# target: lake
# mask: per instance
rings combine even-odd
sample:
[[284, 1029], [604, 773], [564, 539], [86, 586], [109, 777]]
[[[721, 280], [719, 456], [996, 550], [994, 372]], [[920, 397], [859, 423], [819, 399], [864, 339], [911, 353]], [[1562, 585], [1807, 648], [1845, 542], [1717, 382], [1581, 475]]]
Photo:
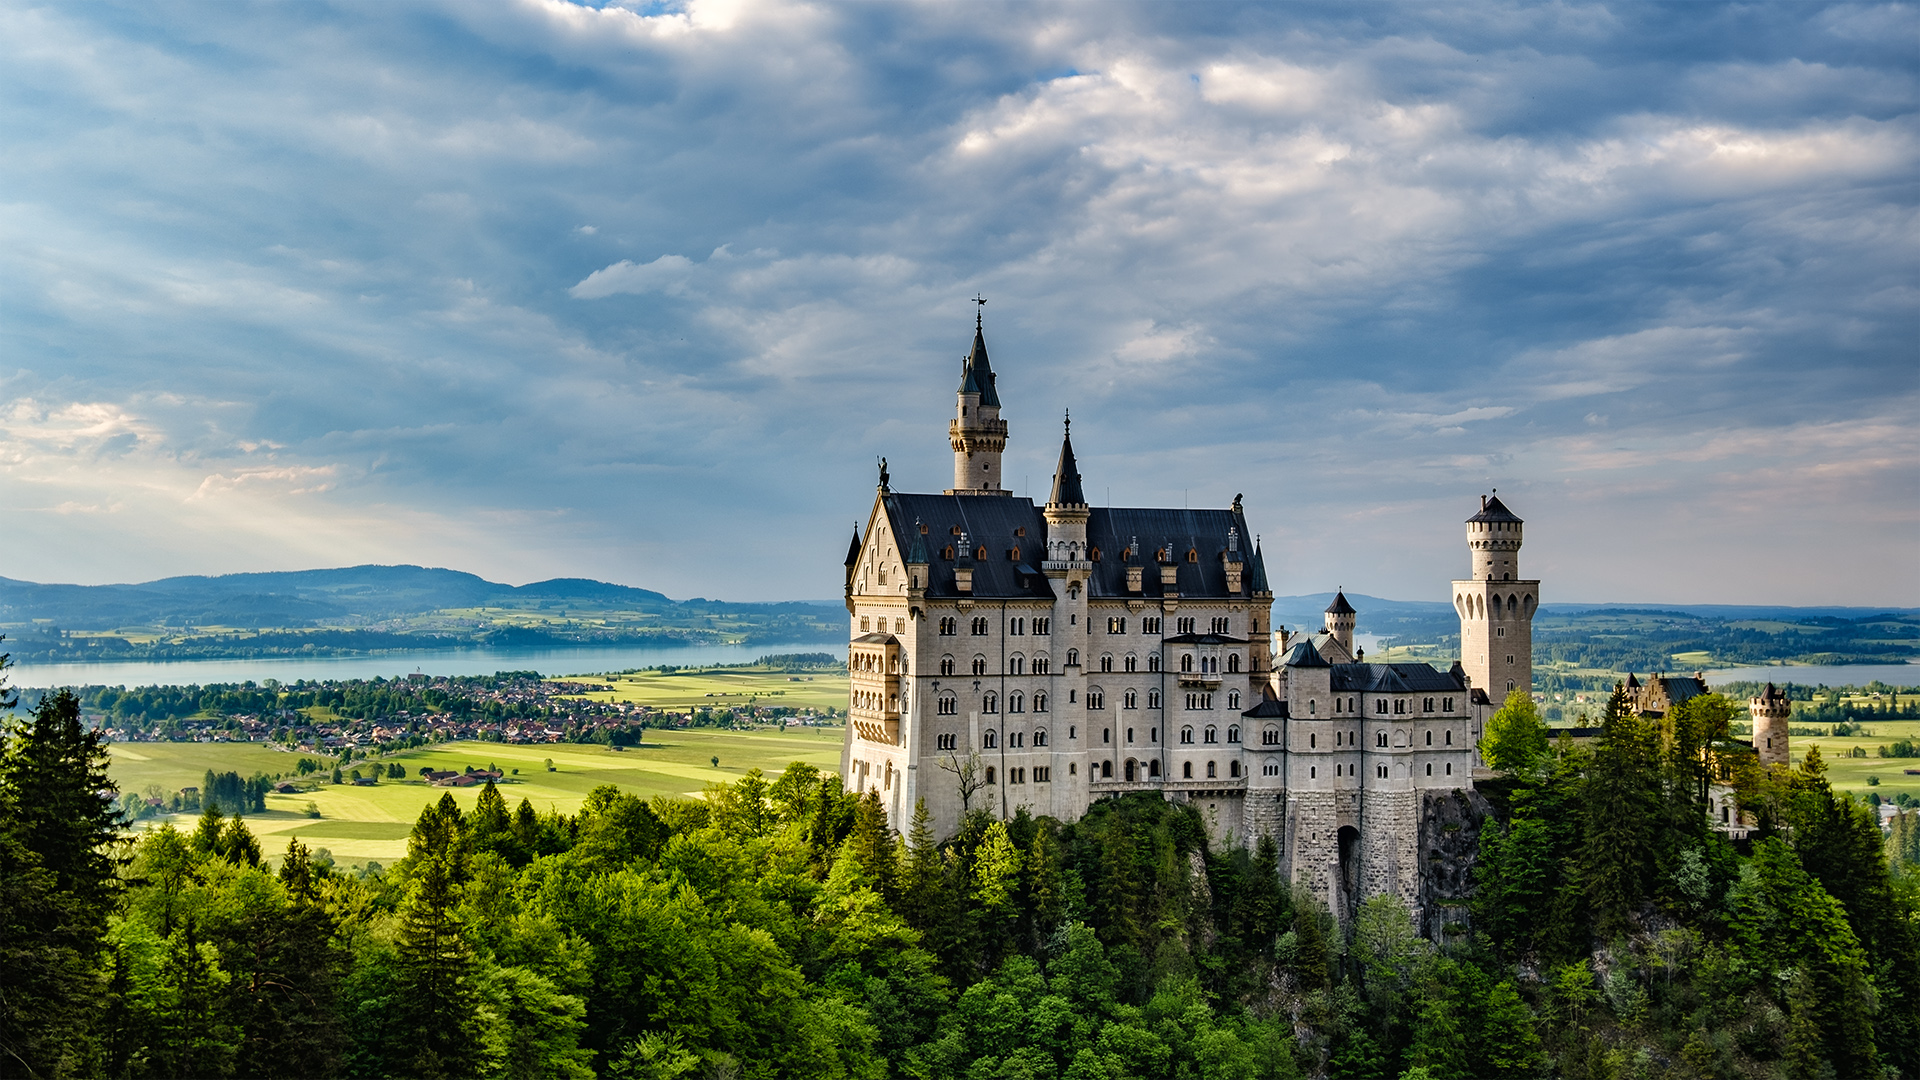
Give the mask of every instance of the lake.
[[343, 680], [400, 677], [416, 671], [432, 676], [488, 675], [505, 670], [536, 670], [546, 675], [593, 674], [666, 664], [682, 665], [749, 663], [766, 654], [824, 652], [839, 658], [845, 655], [846, 641], [830, 641], [729, 646], [631, 647], [563, 649], [502, 649], [426, 650], [362, 657], [241, 659], [43, 664], [21, 664], [5, 669], [9, 685], [27, 688], [92, 685], [127, 686], [261, 682], [270, 678], [287, 684], [300, 680]]
[[[1896, 664], [1824, 665], [1793, 664], [1748, 666], [1705, 670], [1708, 686], [1737, 681], [1773, 682], [1777, 685], [1788, 683], [1813, 686], [1862, 686], [1875, 680], [1894, 686], [1920, 685], [1920, 664], [1901, 663]], [[1691, 672], [1670, 672], [1667, 674], [1691, 674]]]

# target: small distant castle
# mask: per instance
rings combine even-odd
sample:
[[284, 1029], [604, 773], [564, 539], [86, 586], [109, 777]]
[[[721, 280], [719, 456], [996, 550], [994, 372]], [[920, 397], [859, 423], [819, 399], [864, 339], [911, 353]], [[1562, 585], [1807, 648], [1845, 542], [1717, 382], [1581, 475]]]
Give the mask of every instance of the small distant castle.
[[855, 531], [844, 562], [852, 697], [840, 771], [849, 790], [877, 792], [894, 825], [901, 829], [923, 801], [938, 835], [950, 835], [968, 809], [1079, 819], [1095, 799], [1147, 790], [1196, 806], [1217, 837], [1276, 841], [1283, 878], [1303, 880], [1340, 913], [1365, 896], [1391, 892], [1419, 910], [1423, 799], [1471, 786], [1483, 724], [1510, 691], [1531, 692], [1531, 627], [1542, 593], [1518, 568], [1524, 522], [1493, 495], [1465, 523], [1471, 573], [1451, 583], [1462, 654], [1446, 671], [1424, 663], [1368, 663], [1354, 641], [1358, 612], [1337, 592], [1319, 630], [1290, 632], [1270, 622], [1273, 595], [1261, 546], [1251, 536], [1241, 496], [1225, 509], [1095, 507], [1088, 502], [1067, 424], [1049, 497], [1041, 506], [1002, 487], [1001, 457], [1010, 436], [979, 319], [948, 427], [954, 485], [937, 495], [896, 491], [884, 461], [866, 525]]

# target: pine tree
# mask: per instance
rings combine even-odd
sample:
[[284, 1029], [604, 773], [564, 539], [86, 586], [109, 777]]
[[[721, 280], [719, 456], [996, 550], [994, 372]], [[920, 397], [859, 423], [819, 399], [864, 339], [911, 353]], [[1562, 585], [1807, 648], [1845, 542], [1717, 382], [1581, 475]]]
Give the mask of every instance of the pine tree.
[[877, 791], [870, 789], [858, 802], [851, 837], [854, 855], [875, 885], [875, 890], [891, 904], [898, 904], [900, 895], [892, 832], [888, 826], [886, 813]]
[[467, 877], [466, 840], [457, 805], [449, 792], [438, 803], [423, 810], [409, 839], [411, 885], [399, 912], [400, 924], [395, 943], [401, 975], [398, 1001], [401, 1044], [392, 1048], [406, 1076], [428, 1080], [449, 1080], [474, 1073], [480, 1046], [479, 996], [474, 985], [474, 956], [457, 911]]
[[1647, 726], [1633, 714], [1623, 687], [1617, 684], [1603, 721], [1603, 735], [1582, 789], [1587, 811], [1587, 831], [1580, 859], [1580, 879], [1599, 934], [1610, 936], [1626, 930], [1632, 914], [1646, 896], [1655, 861], [1655, 845], [1660, 807], [1652, 742]]

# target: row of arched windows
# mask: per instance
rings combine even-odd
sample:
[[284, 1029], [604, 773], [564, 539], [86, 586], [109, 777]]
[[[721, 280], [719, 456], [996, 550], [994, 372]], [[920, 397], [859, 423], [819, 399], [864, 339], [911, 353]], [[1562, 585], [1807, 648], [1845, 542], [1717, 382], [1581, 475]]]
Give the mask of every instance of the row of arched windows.
[[[1202, 736], [1204, 743], [1213, 744], [1219, 742], [1219, 729], [1212, 725], [1208, 725], [1203, 729]], [[1241, 742], [1241, 730], [1239, 725], [1229, 725], [1226, 730], [1226, 743], [1237, 744]], [[1185, 726], [1181, 729], [1180, 740], [1181, 744], [1193, 744], [1195, 740], [1195, 729], [1191, 726]]]

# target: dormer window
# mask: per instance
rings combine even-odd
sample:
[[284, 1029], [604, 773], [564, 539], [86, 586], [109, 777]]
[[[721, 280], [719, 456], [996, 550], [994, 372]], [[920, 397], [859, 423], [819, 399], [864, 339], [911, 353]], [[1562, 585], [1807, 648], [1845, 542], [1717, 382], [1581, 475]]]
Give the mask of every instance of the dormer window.
[[944, 560], [951, 561], [956, 558], [956, 549], [951, 545], [947, 545], [943, 551]]
[[973, 556], [976, 561], [985, 561], [987, 558], [987, 550], [983, 545], [976, 548]]
[[1013, 536], [1018, 537], [1023, 537], [1027, 534], [1024, 526], [1020, 526], [1015, 528]]
[[1191, 564], [1197, 564], [1198, 560], [1198, 551], [1190, 548], [1187, 554], [1186, 561]]
[[1097, 546], [1091, 548], [1089, 554], [1090, 561], [1097, 562], [1102, 560], [1102, 551]]

